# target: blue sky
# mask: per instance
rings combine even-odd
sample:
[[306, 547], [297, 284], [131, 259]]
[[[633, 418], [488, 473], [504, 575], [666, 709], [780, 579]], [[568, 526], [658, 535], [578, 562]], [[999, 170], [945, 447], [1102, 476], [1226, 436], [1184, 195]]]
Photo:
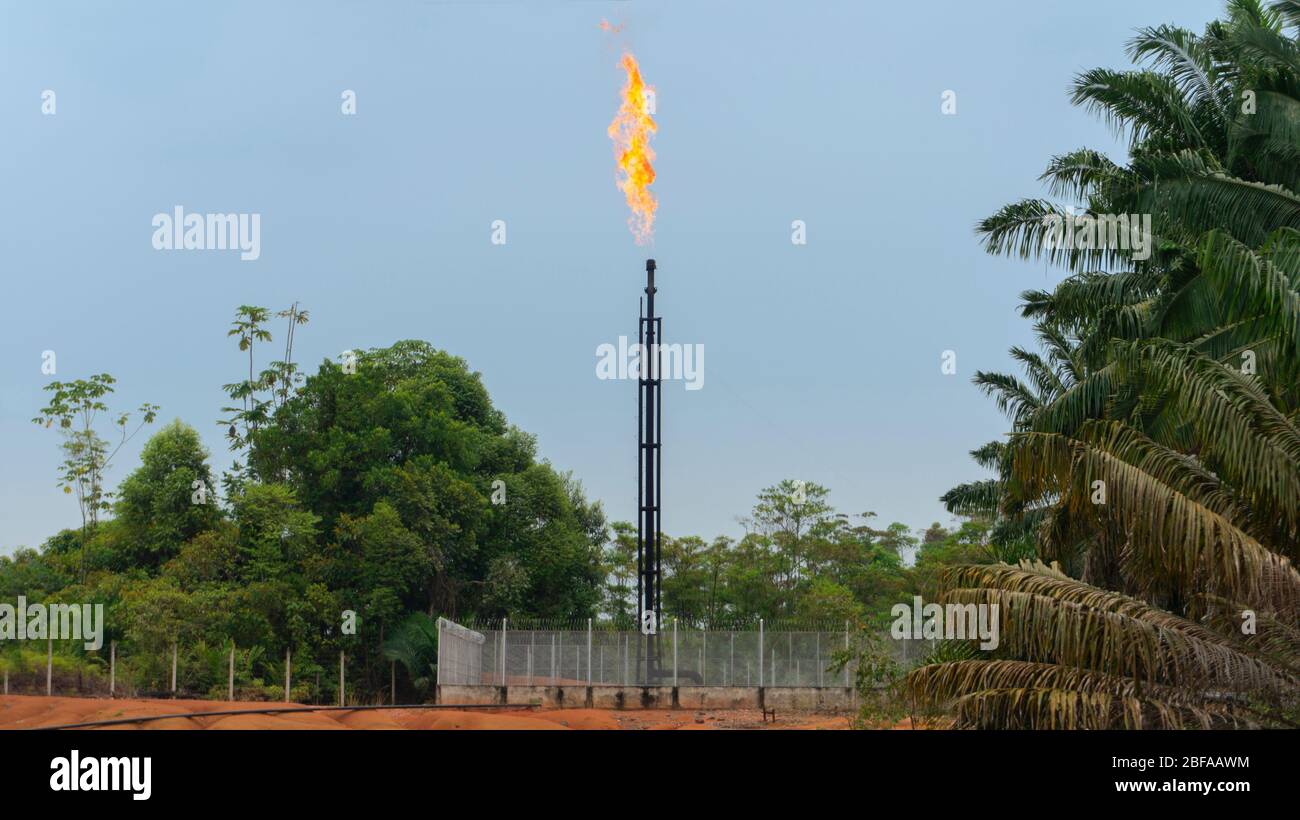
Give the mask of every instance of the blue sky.
[[[918, 526], [951, 521], [936, 498], [952, 485], [981, 476], [966, 452], [1005, 431], [1006, 423], [968, 381], [976, 369], [1012, 370], [1006, 348], [1031, 341], [1029, 324], [1014, 315], [1018, 292], [1058, 282], [1056, 270], [983, 255], [971, 227], [1006, 202], [1044, 193], [1035, 181], [1051, 155], [1087, 145], [1124, 156], [1104, 124], [1066, 102], [1071, 76], [1092, 66], [1127, 66], [1123, 48], [1135, 27], [1170, 22], [1198, 30], [1222, 10], [1219, 0], [885, 4], [824, 1], [665, 2], [339, 2], [105, 3], [8, 0], [0, 5], [0, 260], [7, 309], [0, 327], [0, 553], [30, 545], [79, 520], [74, 501], [55, 488], [58, 436], [32, 424], [47, 382], [109, 371], [119, 379], [115, 407], [150, 401], [201, 431], [220, 470], [230, 461], [218, 426], [223, 384], [241, 379], [241, 356], [224, 334], [237, 305], [306, 306], [313, 319], [296, 337], [297, 359], [311, 366], [345, 351], [418, 337], [466, 358], [511, 421], [538, 437], [541, 455], [577, 475], [613, 518], [632, 519], [635, 505], [635, 386], [595, 378], [596, 346], [633, 332], [645, 257], [657, 258], [666, 336], [706, 347], [705, 389], [665, 388], [664, 527], [670, 534], [735, 535], [758, 490], [787, 477], [828, 484], [836, 507]], [[658, 217], [654, 247], [637, 248], [628, 230], [606, 127], [616, 109], [625, 45], [657, 91]], [[180, 205], [189, 211], [261, 213], [261, 259], [244, 263], [236, 253], [154, 251], [151, 217]], [[113, 484], [137, 464], [143, 434], [114, 461]], [[58, 376], [41, 375], [41, 351], [57, 352]], [[941, 93], [957, 92], [957, 116], [940, 114]], [[343, 90], [357, 92], [357, 116], [341, 115]], [[790, 243], [792, 220], [807, 223], [807, 245]], [[957, 352], [957, 375], [940, 373], [942, 351]], [[508, 243], [490, 243], [490, 224], [505, 219]], [[41, 114], [43, 90], [56, 92], [57, 114]], [[618, 35], [599, 30], [601, 18], [626, 26]]]

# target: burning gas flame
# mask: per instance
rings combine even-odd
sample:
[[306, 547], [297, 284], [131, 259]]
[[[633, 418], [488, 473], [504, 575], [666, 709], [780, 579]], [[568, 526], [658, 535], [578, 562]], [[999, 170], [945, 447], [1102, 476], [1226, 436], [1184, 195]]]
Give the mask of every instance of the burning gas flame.
[[622, 90], [622, 101], [618, 112], [608, 128], [608, 134], [615, 144], [618, 156], [617, 186], [624, 193], [632, 214], [627, 222], [638, 244], [645, 244], [652, 239], [654, 218], [658, 203], [654, 195], [647, 187], [655, 181], [655, 172], [652, 165], [655, 155], [649, 143], [658, 126], [651, 117], [654, 89], [644, 83], [635, 57], [630, 53], [624, 53], [621, 64], [628, 78]]

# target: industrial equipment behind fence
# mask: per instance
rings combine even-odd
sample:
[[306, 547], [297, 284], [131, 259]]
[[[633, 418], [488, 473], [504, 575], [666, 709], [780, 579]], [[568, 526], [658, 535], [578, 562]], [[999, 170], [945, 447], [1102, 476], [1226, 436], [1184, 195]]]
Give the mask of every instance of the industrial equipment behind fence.
[[[558, 685], [648, 685], [645, 668], [638, 668], [638, 643], [645, 639], [638, 631], [609, 629], [593, 623], [585, 629], [516, 629], [506, 622], [493, 626], [478, 625], [471, 629], [442, 618], [438, 620], [438, 654], [437, 681], [439, 685], [537, 686]], [[651, 685], [801, 687], [845, 687], [853, 684], [854, 669], [848, 667], [832, 673], [833, 654], [848, 647], [848, 629], [771, 630], [760, 627], [731, 630], [680, 628], [669, 618], [659, 636], [664, 675]], [[919, 652], [899, 642], [900, 659]]]

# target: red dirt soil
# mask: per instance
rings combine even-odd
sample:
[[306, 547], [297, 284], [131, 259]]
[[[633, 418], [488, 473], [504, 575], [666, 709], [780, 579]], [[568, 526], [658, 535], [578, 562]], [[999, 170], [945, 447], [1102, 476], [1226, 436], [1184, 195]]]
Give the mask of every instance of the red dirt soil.
[[283, 729], [468, 730], [517, 730], [764, 729], [849, 729], [848, 717], [794, 713], [779, 714], [774, 722], [765, 722], [759, 710], [674, 710], [524, 709], [518, 708], [421, 710], [409, 709], [208, 716], [209, 712], [281, 707], [285, 704], [188, 700], [150, 699], [146, 700], [21, 696], [0, 696], [0, 730], [28, 729], [75, 723], [157, 715], [184, 714], [188, 717], [102, 727], [108, 729], [145, 730], [186, 729], [242, 729], [265, 730]]

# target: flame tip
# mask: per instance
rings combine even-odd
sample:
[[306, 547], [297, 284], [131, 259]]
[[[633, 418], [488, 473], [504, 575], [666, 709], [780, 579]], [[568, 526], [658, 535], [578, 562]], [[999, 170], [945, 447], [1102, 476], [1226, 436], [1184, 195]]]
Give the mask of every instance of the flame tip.
[[656, 174], [652, 163], [656, 156], [649, 143], [658, 126], [653, 119], [653, 87], [645, 84], [636, 59], [630, 50], [625, 50], [620, 62], [627, 76], [621, 93], [622, 98], [619, 110], [606, 130], [618, 150], [616, 184], [624, 194], [632, 213], [628, 224], [639, 246], [652, 238], [655, 213], [658, 203], [653, 193], [647, 189], [655, 180]]

